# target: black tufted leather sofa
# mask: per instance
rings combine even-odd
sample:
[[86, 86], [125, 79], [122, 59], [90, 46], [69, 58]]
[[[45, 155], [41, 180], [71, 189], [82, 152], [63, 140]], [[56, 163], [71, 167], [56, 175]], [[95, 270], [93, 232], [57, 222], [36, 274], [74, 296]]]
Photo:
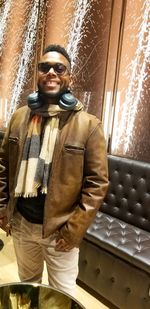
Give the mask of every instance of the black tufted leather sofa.
[[97, 297], [103, 297], [112, 304], [108, 308], [133, 309], [150, 309], [150, 163], [141, 162], [116, 156], [108, 155], [110, 182], [108, 193], [101, 208], [98, 212], [94, 221], [88, 230], [81, 245], [79, 264], [79, 270], [78, 283]]

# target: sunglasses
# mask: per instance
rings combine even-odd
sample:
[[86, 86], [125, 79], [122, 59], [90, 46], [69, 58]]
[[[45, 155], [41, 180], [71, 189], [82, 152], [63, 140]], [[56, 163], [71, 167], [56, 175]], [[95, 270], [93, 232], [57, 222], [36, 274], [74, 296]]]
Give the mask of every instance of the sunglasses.
[[38, 71], [43, 72], [41, 73], [47, 74], [52, 67], [53, 69], [54, 70], [56, 74], [60, 75], [64, 75], [67, 72], [69, 72], [68, 68], [64, 65], [60, 63], [51, 64], [46, 62], [42, 62], [38, 64]]

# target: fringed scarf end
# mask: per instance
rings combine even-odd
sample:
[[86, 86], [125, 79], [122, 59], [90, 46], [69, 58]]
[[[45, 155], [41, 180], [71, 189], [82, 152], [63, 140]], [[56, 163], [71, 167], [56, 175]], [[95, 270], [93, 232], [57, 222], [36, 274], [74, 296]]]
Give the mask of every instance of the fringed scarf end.
[[41, 193], [43, 194], [47, 194], [47, 187], [45, 187], [41, 189]]

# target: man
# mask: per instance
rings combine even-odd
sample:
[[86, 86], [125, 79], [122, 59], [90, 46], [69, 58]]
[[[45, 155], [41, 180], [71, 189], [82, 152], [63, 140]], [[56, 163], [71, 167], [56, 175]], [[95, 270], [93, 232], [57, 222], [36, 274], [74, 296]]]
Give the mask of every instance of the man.
[[58, 45], [51, 45], [46, 48], [38, 66], [38, 92], [29, 98], [29, 105], [18, 109], [13, 115], [3, 141], [0, 156], [0, 220], [1, 226], [7, 215], [8, 223], [6, 227], [8, 234], [11, 229], [17, 258], [20, 281], [42, 282], [43, 263], [45, 260], [47, 267], [49, 284], [70, 294], [75, 296], [75, 285], [78, 272], [78, 263], [79, 245], [86, 231], [93, 219], [102, 202], [108, 188], [107, 160], [105, 144], [101, 122], [94, 116], [84, 112], [82, 104], [77, 100], [70, 96], [64, 99], [64, 94], [69, 92], [72, 82], [71, 65], [69, 56], [64, 48]]

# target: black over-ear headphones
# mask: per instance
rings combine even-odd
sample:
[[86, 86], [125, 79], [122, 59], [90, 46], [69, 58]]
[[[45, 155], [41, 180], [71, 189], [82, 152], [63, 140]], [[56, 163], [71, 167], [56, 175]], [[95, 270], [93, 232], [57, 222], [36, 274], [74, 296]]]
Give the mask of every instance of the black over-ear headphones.
[[[74, 108], [76, 105], [78, 101], [69, 91], [68, 92], [61, 94], [60, 98], [59, 99], [59, 104], [60, 108], [62, 108], [66, 110], [70, 110]], [[32, 110], [34, 110], [41, 107], [43, 105], [42, 100], [42, 94], [41, 94], [37, 91], [38, 92], [34, 92], [28, 95], [27, 99], [28, 105]]]

